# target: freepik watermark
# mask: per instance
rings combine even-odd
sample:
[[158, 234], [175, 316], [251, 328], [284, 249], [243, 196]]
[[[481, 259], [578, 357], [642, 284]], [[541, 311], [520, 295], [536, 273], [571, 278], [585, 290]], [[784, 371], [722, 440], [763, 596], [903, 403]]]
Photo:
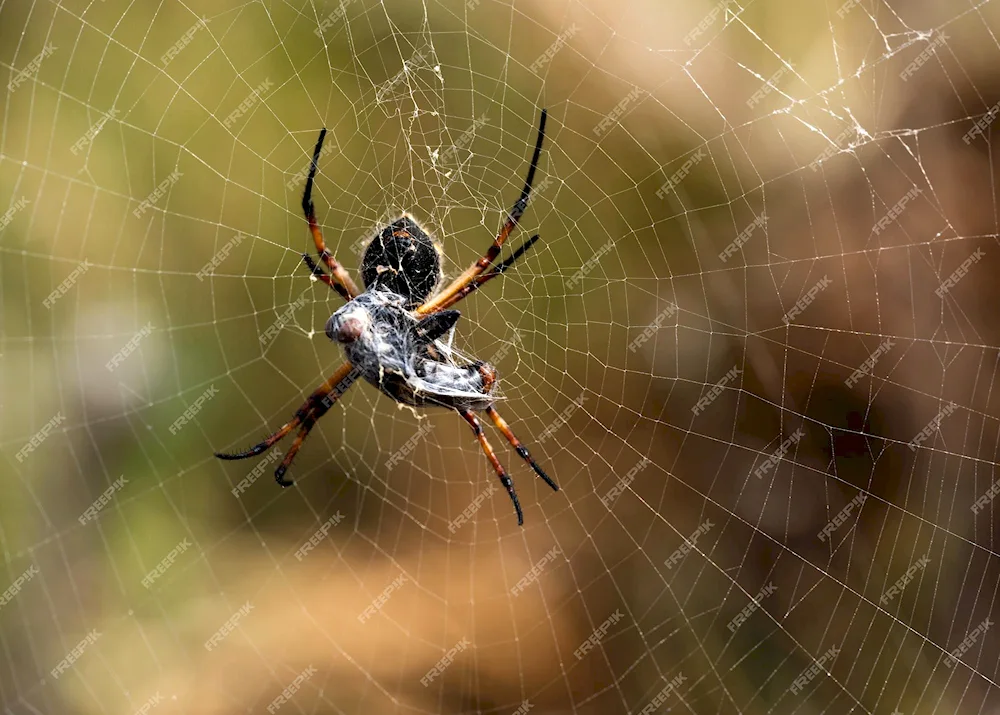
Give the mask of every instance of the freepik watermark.
[[720, 261], [724, 263], [737, 251], [751, 239], [756, 229], [765, 225], [767, 218], [765, 213], [761, 213], [723, 250], [719, 255]]
[[662, 327], [664, 323], [676, 313], [678, 309], [677, 305], [670, 303], [665, 309], [661, 311], [647, 327], [643, 329], [643, 332], [632, 341], [628, 346], [629, 351], [634, 353], [640, 347], [644, 344]]
[[660, 690], [656, 696], [640, 711], [640, 715], [651, 715], [669, 700], [670, 696], [677, 691], [678, 686], [684, 683], [688, 679], [683, 674], [679, 674], [671, 679], [665, 687]]
[[747, 106], [752, 109], [757, 104], [764, 100], [766, 96], [776, 89], [777, 83], [785, 74], [794, 70], [794, 63], [788, 63], [780, 68], [767, 79], [765, 80], [765, 84], [752, 95], [746, 102]]
[[348, 373], [333, 389], [320, 400], [320, 406], [326, 409], [330, 409], [336, 399], [343, 395], [344, 391], [352, 385], [354, 381], [361, 376], [361, 372], [355, 365]]
[[977, 514], [983, 509], [991, 503], [1000, 493], [1000, 478], [990, 486], [988, 490], [973, 503], [970, 508], [974, 514]]
[[185, 538], [164, 557], [159, 563], [156, 568], [150, 571], [142, 580], [142, 585], [148, 589], [152, 587], [154, 581], [161, 577], [174, 563], [178, 557], [191, 547], [190, 542]]
[[43, 304], [47, 309], [51, 309], [55, 302], [69, 291], [75, 284], [78, 279], [88, 271], [92, 266], [86, 258], [82, 263], [77, 266], [63, 282], [44, 299]]
[[853, 9], [859, 5], [858, 0], [847, 0], [843, 4], [837, 11], [837, 16], [842, 19]]
[[686, 538], [684, 543], [673, 552], [664, 562], [667, 569], [671, 569], [683, 559], [690, 551], [694, 549], [700, 537], [708, 533], [714, 526], [710, 520], [707, 520], [701, 524], [697, 528], [690, 536]]
[[983, 509], [991, 503], [1000, 493], [1000, 479], [999, 479], [993, 483], [988, 490], [973, 503], [970, 508], [974, 514], [978, 514]]
[[[349, 249], [355, 256], [360, 257], [364, 252], [373, 238], [377, 238], [379, 234], [379, 228], [369, 228], [360, 236], [356, 240], [350, 244]], [[383, 222], [380, 226], [386, 225], [389, 221]]]
[[504, 343], [491, 357], [488, 362], [492, 364], [498, 363], [506, 357], [511, 351], [520, 346], [523, 345], [523, 336], [519, 331], [515, 331], [511, 339]]
[[202, 29], [206, 27], [209, 20], [203, 16], [183, 34], [161, 57], [161, 64], [165, 67], [177, 57], [183, 49], [189, 45], [197, 33]]
[[284, 327], [292, 321], [295, 312], [305, 306], [309, 301], [309, 296], [311, 292], [311, 287], [303, 291], [300, 295], [259, 337], [259, 341], [262, 347], [265, 346], [275, 339]]
[[330, 530], [345, 518], [338, 510], [335, 515], [323, 523], [310, 538], [310, 539], [297, 550], [294, 555], [298, 561], [302, 561], [305, 556], [319, 545], [326, 537]]
[[967, 274], [971, 266], [979, 262], [985, 256], [983, 249], [977, 249], [974, 253], [963, 261], [963, 263], [934, 291], [938, 297], [943, 299], [944, 295], [957, 285], [960, 280]]
[[556, 179], [549, 173], [537, 186], [533, 187], [531, 195], [531, 201], [536, 201], [540, 195], [541, 195], [551, 186], [556, 183]]
[[337, 24], [345, 17], [347, 8], [354, 0], [341, 0], [339, 6], [328, 14], [313, 31], [317, 37], [322, 38], [323, 34]]
[[733, 6], [738, 10], [743, 10], [732, 0], [720, 0], [709, 12], [684, 38], [685, 44], [689, 46], [717, 21], [720, 14], [725, 15]]
[[588, 259], [580, 269], [575, 272], [571, 278], [566, 281], [566, 288], [571, 289], [594, 269], [598, 266], [602, 257], [613, 250], [615, 246], [614, 240], [610, 240], [605, 244], [596, 250], [593, 256]]
[[396, 591], [409, 580], [405, 573], [401, 573], [382, 591], [380, 595], [375, 598], [370, 605], [365, 608], [357, 617], [360, 623], [364, 623], [378, 612], [385, 604], [394, 592]]
[[26, 198], [22, 196], [8, 209], [4, 213], [0, 218], [0, 231], [4, 230], [13, 220], [17, 213], [18, 213], [30, 203]]
[[14, 92], [22, 84], [34, 76], [39, 70], [43, 61], [54, 53], [57, 48], [52, 45], [47, 43], [43, 48], [42, 52], [36, 56], [21, 70], [15, 73], [13, 77], [9, 82], [7, 86], [8, 92]]
[[556, 557], [563, 553], [559, 547], [554, 547], [538, 561], [526, 575], [519, 580], [511, 590], [512, 596], [517, 596], [527, 588], [532, 583], [537, 580], [546, 565], [554, 561]]
[[472, 517], [486, 502], [491, 497], [497, 492], [497, 488], [495, 484], [491, 483], [484, 492], [479, 495], [454, 519], [448, 525], [448, 529], [451, 535], [468, 522]]
[[958, 404], [951, 402], [940, 410], [938, 414], [907, 444], [911, 452], [915, 452], [920, 445], [934, 434], [939, 428], [943, 420], [952, 414], [958, 409]]
[[580, 661], [593, 648], [597, 646], [606, 635], [610, 627], [618, 623], [624, 616], [621, 611], [617, 610], [609, 616], [574, 652], [575, 657]]
[[829, 146], [820, 153], [809, 165], [810, 169], [814, 172], [817, 172], [822, 162], [832, 157], [843, 150], [842, 143], [854, 135], [857, 131], [852, 127], [843, 131], [834, 138]]
[[874, 235], [878, 235], [889, 226], [896, 221], [903, 212], [909, 203], [923, 193], [922, 189], [918, 187], [913, 187], [902, 197], [897, 202], [894, 206], [890, 208], [886, 215], [879, 219], [873, 228]]
[[832, 646], [829, 650], [817, 659], [795, 679], [790, 689], [791, 694], [797, 694], [803, 690], [806, 686], [822, 672], [827, 672], [826, 666], [832, 662], [840, 652], [839, 646]]
[[237, 498], [244, 492], [261, 476], [267, 471], [270, 465], [279, 460], [282, 456], [282, 452], [278, 449], [274, 449], [263, 458], [251, 471], [248, 476], [241, 480], [230, 492]]
[[77, 519], [83, 526], [89, 521], [97, 518], [98, 514], [111, 500], [115, 493], [124, 487], [129, 481], [122, 475], [113, 482], [111, 486], [106, 489], [99, 498], [94, 501]]
[[974, 123], [973, 128], [968, 131], [962, 138], [964, 143], [968, 146], [979, 135], [984, 135], [985, 132], [1000, 114], [1000, 102], [994, 105], [978, 120]]
[[719, 395], [721, 395], [728, 383], [736, 379], [737, 376], [744, 372], [734, 365], [712, 388], [705, 393], [691, 409], [692, 413], [696, 417], [715, 401]]
[[478, 129], [488, 123], [488, 117], [485, 113], [478, 118], [474, 120], [472, 125], [459, 136], [452, 145], [437, 155], [436, 159], [450, 161], [457, 153], [471, 144], [475, 137]]
[[761, 589], [748, 605], [741, 610], [727, 625], [731, 633], [735, 633], [736, 629], [740, 627], [755, 611], [759, 609], [764, 598], [772, 594], [777, 590], [773, 583]]
[[936, 36], [921, 53], [900, 72], [900, 78], [905, 82], [936, 53], [936, 50], [947, 42], [949, 38], [944, 32], [938, 32]]
[[387, 459], [384, 466], [386, 470], [389, 470], [406, 459], [416, 447], [419, 442], [431, 432], [437, 424], [428, 419], [424, 418], [417, 430], [406, 442]]
[[166, 699], [158, 692], [157, 692], [147, 700], [133, 715], [148, 715], [148, 713]]
[[118, 352], [106, 363], [106, 367], [109, 372], [113, 372], [125, 359], [135, 351], [144, 338], [149, 336], [154, 329], [150, 321], [135, 334], [123, 348]]
[[601, 502], [606, 508], [610, 509], [613, 504], [636, 478], [638, 474], [653, 462], [647, 458], [643, 458], [627, 472], [607, 494], [601, 498]]
[[289, 701], [305, 682], [318, 672], [316, 668], [311, 665], [306, 670], [301, 672], [293, 681], [293, 682], [284, 689], [281, 694], [274, 699], [267, 707], [267, 711], [273, 715], [281, 706]]
[[798, 443], [805, 435], [802, 428], [798, 428], [790, 436], [783, 440], [777, 449], [755, 470], [754, 474], [758, 479], [762, 479], [764, 475], [779, 464], [791, 447], [793, 445]]
[[533, 62], [529, 65], [528, 69], [532, 72], [536, 74], [542, 70], [567, 43], [570, 39], [578, 33], [580, 28], [574, 23], [557, 37], [555, 41]]
[[23, 463], [24, 459], [36, 449], [52, 432], [57, 427], [67, 418], [60, 411], [42, 427], [16, 455], [18, 462]]
[[229, 240], [196, 274], [200, 283], [210, 276], [213, 272], [230, 254], [248, 236], [241, 232]]
[[146, 211], [153, 207], [183, 175], [183, 174], [175, 169], [162, 181], [158, 185], [140, 204], [132, 213], [137, 219], [142, 217]]
[[668, 180], [656, 191], [656, 196], [662, 200], [666, 198], [668, 194], [672, 193], [688, 175], [694, 166], [698, 164], [704, 159], [706, 155], [704, 147], [700, 148], [684, 162], [680, 168], [672, 174]]
[[815, 300], [819, 293], [825, 290], [833, 281], [825, 276], [809, 289], [794, 305], [789, 311], [782, 316], [782, 321], [785, 325], [789, 325], [796, 320], [799, 315]]
[[631, 105], [648, 93], [640, 88], [634, 88], [605, 116], [598, 122], [592, 130], [596, 137], [599, 138], [617, 124], [625, 115], [629, 110], [630, 105]]
[[88, 635], [75, 646], [50, 672], [54, 680], [57, 679], [65, 672], [79, 659], [89, 646], [93, 645], [103, 634], [95, 630], [91, 630]]
[[541, 432], [535, 439], [536, 443], [541, 444], [555, 434], [565, 423], [566, 425], [570, 417], [590, 398], [583, 393], [566, 407], [546, 429]]
[[113, 108], [93, 125], [89, 128], [87, 132], [74, 143], [70, 148], [71, 153], [76, 155], [91, 143], [107, 122], [114, 118], [118, 115], [119, 110]]
[[[308, 174], [311, 169], [311, 162], [307, 164], [289, 178], [285, 183], [286, 189], [290, 191], [294, 190], [298, 191], [303, 183], [307, 180]], [[328, 134], [320, 153], [318, 160], [321, 160], [329, 154], [339, 149], [337, 142], [332, 140]]]
[[869, 374], [879, 359], [887, 353], [891, 348], [895, 347], [895, 343], [891, 338], [887, 338], [878, 347], [845, 381], [845, 387], [851, 388], [858, 383], [861, 379]]
[[209, 639], [205, 641], [204, 646], [207, 651], [211, 651], [220, 644], [225, 637], [229, 635], [248, 614], [253, 610], [254, 606], [248, 601], [227, 620]]
[[197, 415], [208, 401], [218, 394], [219, 390], [213, 384], [196, 399], [169, 428], [171, 435], [176, 435], [181, 429], [185, 425]]
[[230, 129], [240, 118], [244, 116], [255, 106], [263, 100], [265, 94], [273, 88], [273, 82], [268, 78], [259, 83], [223, 121], [225, 128]]
[[883, 606], [887, 606], [891, 601], [905, 589], [905, 587], [915, 579], [917, 573], [921, 571], [930, 563], [930, 559], [925, 556], [920, 558], [910, 566], [907, 570], [880, 598], [880, 602]]
[[868, 495], [863, 493], [859, 493], [846, 505], [842, 509], [831, 521], [827, 523], [818, 535], [819, 541], [824, 541], [845, 523], [846, 523], [856, 508], [859, 510], [866, 500]]
[[445, 654], [427, 674], [419, 680], [426, 688], [437, 677], [443, 674], [446, 669], [453, 663], [456, 656], [471, 646], [471, 644], [464, 636], [460, 641]]
[[949, 668], [953, 667], [968, 650], [976, 643], [980, 636], [984, 635], [994, 623], [987, 618], [968, 634], [961, 644], [950, 652], [949, 656], [944, 659], [944, 665]]
[[39, 569], [36, 565], [32, 564], [29, 568], [16, 578], [12, 584], [0, 594], [0, 608], [13, 600], [21, 590], [27, 582], [40, 573]]

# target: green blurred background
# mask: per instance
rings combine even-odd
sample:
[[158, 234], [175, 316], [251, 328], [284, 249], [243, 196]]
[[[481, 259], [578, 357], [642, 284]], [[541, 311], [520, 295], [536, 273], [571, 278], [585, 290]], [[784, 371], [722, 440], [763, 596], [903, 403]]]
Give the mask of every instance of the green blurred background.
[[[950, 666], [944, 659], [993, 614], [1000, 586], [993, 507], [970, 509], [997, 479], [998, 413], [997, 224], [992, 127], [969, 143], [962, 136], [1000, 100], [996, 3], [834, 2], [391, 1], [202, 3], [104, 1], [0, 4], [0, 65], [6, 71], [0, 149], [4, 500], [0, 501], [1, 597], [0, 703], [11, 713], [399, 713], [607, 713], [656, 712], [731, 713], [997, 713], [1000, 640], [990, 628]], [[440, 240], [449, 277], [482, 255], [521, 187], [542, 106], [550, 117], [536, 188], [517, 239], [539, 232], [543, 240], [509, 273], [464, 301], [455, 347], [498, 366], [503, 414], [563, 490], [552, 494], [492, 429], [487, 432], [520, 491], [524, 528], [499, 490], [460, 528], [448, 528], [496, 479], [467, 426], [455, 413], [402, 410], [368, 385], [355, 386], [312, 432], [290, 473], [297, 486], [280, 491], [269, 466], [238, 498], [231, 492], [263, 459], [221, 463], [212, 452], [239, 450], [277, 429], [344, 359], [322, 328], [342, 300], [301, 266], [313, 244], [299, 207], [307, 165], [320, 128], [329, 130], [313, 197], [328, 246], [354, 275], [365, 238], [407, 210]], [[978, 248], [984, 256], [944, 298], [934, 290]], [[804, 435], [764, 480], [753, 472], [798, 429]], [[887, 339], [894, 345], [855, 387], [843, 381]], [[800, 693], [789, 689], [831, 646], [842, 650]], [[958, 407], [915, 452], [907, 443], [952, 401]], [[781, 319], [824, 276], [831, 282], [790, 326]], [[736, 365], [739, 374], [701, 415], [690, 409]], [[767, 220], [727, 262], [718, 255], [763, 212]], [[883, 232], [872, 228], [914, 186], [921, 192]], [[429, 687], [420, 681], [463, 638], [468, 645]], [[105, 366], [148, 323], [154, 330], [111, 372]], [[585, 657], [573, 652], [617, 611], [622, 614]], [[827, 540], [817, 534], [859, 496], [864, 501]], [[929, 559], [898, 597], [882, 597], [921, 558]], [[671, 567], [664, 562], [703, 526], [693, 549]], [[258, 338], [291, 310], [291, 320], [267, 346]], [[21, 449], [54, 418], [59, 424], [27, 455]], [[170, 428], [205, 393], [195, 416], [179, 430]], [[319, 547], [301, 558], [300, 547], [322, 529]], [[608, 505], [602, 498], [625, 479], [625, 493]], [[105, 492], [96, 519], [80, 517]], [[685, 166], [673, 192], [656, 193]], [[522, 594], [510, 590], [539, 564]], [[358, 616], [386, 593], [370, 620]], [[227, 250], [208, 278], [197, 274]]]

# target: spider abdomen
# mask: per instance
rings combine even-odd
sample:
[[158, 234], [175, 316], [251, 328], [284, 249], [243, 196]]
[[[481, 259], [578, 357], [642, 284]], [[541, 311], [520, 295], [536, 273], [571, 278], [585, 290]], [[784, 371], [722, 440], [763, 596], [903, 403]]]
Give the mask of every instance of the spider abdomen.
[[437, 247], [432, 239], [411, 216], [405, 214], [394, 222], [386, 226], [374, 237], [366, 248], [362, 258], [361, 273], [367, 291], [378, 290], [390, 292], [405, 297], [407, 309], [413, 309], [425, 301], [441, 279], [441, 259]]

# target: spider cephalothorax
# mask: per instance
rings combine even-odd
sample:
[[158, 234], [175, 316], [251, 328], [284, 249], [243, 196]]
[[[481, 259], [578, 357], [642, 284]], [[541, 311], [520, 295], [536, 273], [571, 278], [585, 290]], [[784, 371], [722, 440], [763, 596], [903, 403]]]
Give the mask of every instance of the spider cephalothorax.
[[221, 459], [243, 459], [262, 453], [299, 426], [298, 435], [274, 474], [282, 487], [293, 484], [283, 477], [312, 427], [359, 376], [399, 403], [416, 407], [437, 406], [456, 410], [472, 427], [476, 437], [514, 504], [520, 526], [523, 514], [511, 480], [490, 446], [475, 412], [484, 411], [517, 452], [554, 491], [559, 488], [536, 463], [494, 407], [497, 372], [490, 364], [477, 361], [460, 363], [444, 337], [456, 325], [461, 313], [449, 308], [488, 281], [502, 274], [540, 238], [536, 233], [496, 266], [503, 245], [526, 209], [541, 150], [547, 113], [543, 108], [534, 152], [522, 193], [486, 254], [431, 299], [442, 277], [440, 250], [431, 238], [407, 213], [378, 232], [366, 248], [360, 268], [366, 291], [360, 293], [347, 272], [328, 251], [316, 219], [311, 193], [326, 129], [322, 130], [315, 148], [302, 204], [318, 253], [329, 275], [306, 254], [302, 257], [315, 277], [335, 290], [348, 301], [327, 320], [326, 336], [342, 344], [348, 361], [309, 396], [290, 422], [250, 450], [235, 454], [216, 453]]

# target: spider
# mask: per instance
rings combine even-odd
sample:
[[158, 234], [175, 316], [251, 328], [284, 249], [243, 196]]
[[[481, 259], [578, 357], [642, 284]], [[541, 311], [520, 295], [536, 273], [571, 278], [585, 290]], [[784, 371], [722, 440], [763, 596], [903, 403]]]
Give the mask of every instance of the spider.
[[537, 234], [524, 242], [505, 260], [493, 265], [526, 209], [543, 143], [547, 113], [543, 108], [534, 151], [522, 192], [486, 254], [431, 298], [443, 275], [438, 245], [408, 213], [380, 230], [365, 249], [360, 270], [366, 290], [360, 292], [346, 270], [327, 250], [311, 196], [326, 129], [320, 131], [301, 203], [319, 256], [329, 275], [306, 253], [301, 257], [312, 274], [342, 296], [346, 302], [325, 323], [326, 336], [342, 345], [348, 360], [308, 397], [289, 422], [254, 447], [236, 454], [216, 453], [216, 457], [226, 460], [245, 459], [264, 453], [298, 426], [298, 435], [275, 472], [276, 481], [284, 488], [294, 483], [283, 477], [313, 426], [360, 376], [396, 402], [414, 407], [439, 406], [457, 411], [468, 423], [515, 507], [519, 525], [523, 525], [523, 513], [512, 482], [486, 437], [476, 412], [484, 411], [521, 458], [556, 492], [560, 488], [538, 465], [494, 407], [497, 370], [482, 360], [460, 365], [454, 358], [450, 344], [440, 340], [454, 328], [461, 312], [447, 309], [492, 279], [502, 274], [540, 239]]

